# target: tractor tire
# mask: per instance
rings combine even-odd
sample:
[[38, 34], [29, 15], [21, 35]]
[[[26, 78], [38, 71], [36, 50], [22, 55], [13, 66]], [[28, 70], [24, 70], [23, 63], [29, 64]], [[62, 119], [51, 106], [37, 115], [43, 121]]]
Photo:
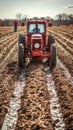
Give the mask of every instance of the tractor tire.
[[24, 43], [25, 39], [24, 35], [20, 34], [19, 37], [18, 50], [18, 67], [23, 68], [25, 62], [24, 55]]
[[22, 44], [20, 43], [24, 44], [25, 42], [25, 36], [23, 34], [19, 34], [19, 44]]
[[55, 43], [51, 45], [51, 52], [52, 56], [50, 60], [50, 70], [52, 70], [56, 65], [56, 47]]
[[50, 45], [54, 43], [55, 43], [55, 36], [52, 34], [51, 33], [48, 37], [48, 44], [50, 44]]
[[23, 68], [24, 62], [24, 57], [23, 59], [24, 55], [24, 49], [22, 44], [18, 44], [18, 67]]
[[55, 36], [53, 34], [49, 34], [48, 39], [48, 43], [49, 53], [51, 50], [51, 45], [55, 43]]

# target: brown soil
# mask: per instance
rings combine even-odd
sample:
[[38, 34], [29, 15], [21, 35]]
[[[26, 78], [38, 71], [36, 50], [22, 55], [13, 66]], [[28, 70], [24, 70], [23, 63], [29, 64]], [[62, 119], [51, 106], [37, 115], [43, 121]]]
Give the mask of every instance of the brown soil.
[[22, 129], [24, 128], [25, 130], [29, 129], [27, 130], [53, 130], [53, 125], [51, 119], [50, 109], [49, 104], [49, 94], [47, 90], [46, 80], [46, 76], [43, 70], [43, 66], [39, 64], [36, 64], [36, 67], [35, 64], [32, 64], [30, 65], [29, 66], [26, 71], [27, 71], [26, 86], [24, 90], [23, 95], [21, 99], [22, 103], [21, 105], [21, 109], [19, 111], [19, 116], [17, 125], [16, 130]]
[[66, 126], [66, 130], [72, 130], [73, 128], [73, 85], [67, 81], [66, 77], [65, 76], [62, 72], [62, 70], [61, 70], [57, 68], [56, 68], [53, 73], [52, 76], [53, 74], [53, 78], [55, 82], [56, 90], [59, 98], [60, 106], [61, 104], [61, 109], [63, 114], [63, 118], [66, 125], [64, 126]]
[[3, 71], [1, 71], [0, 80], [0, 129], [2, 125], [6, 114], [8, 111], [9, 104], [10, 100], [13, 95], [13, 92], [15, 88], [15, 82], [17, 81], [19, 73], [17, 69], [17, 64], [18, 63], [14, 62], [10, 64], [9, 64], [5, 67]]
[[[18, 112], [18, 119], [16, 127], [16, 130], [54, 130], [54, 123], [52, 120], [50, 112], [50, 99], [49, 92], [47, 88], [46, 81], [46, 74], [45, 74], [43, 65], [39, 63], [30, 63], [30, 65], [25, 68], [26, 78], [26, 87], [24, 88], [23, 95], [21, 98], [21, 107], [19, 111]], [[10, 100], [12, 96], [13, 98], [13, 92], [15, 88], [15, 84], [17, 81], [21, 71], [17, 69], [17, 46], [13, 40], [14, 39], [17, 43], [19, 33], [21, 33], [25, 32], [25, 29], [21, 27], [18, 28], [18, 32], [16, 32], [16, 35], [13, 31], [13, 28], [11, 28], [5, 27], [7, 28], [0, 27], [0, 49], [0, 59], [1, 63], [0, 78], [0, 129], [1, 129], [5, 116], [8, 111]], [[73, 87], [72, 83], [69, 82], [65, 76], [62, 69], [60, 68], [56, 68], [53, 72], [53, 74], [52, 75], [55, 82], [55, 85], [57, 93], [59, 98], [59, 102], [61, 106], [61, 111], [62, 111], [65, 124], [66, 130], [73, 130]], [[69, 71], [72, 76], [73, 76], [73, 57], [72, 59], [73, 50], [72, 52], [73, 45], [71, 41], [72, 40], [73, 40], [72, 36], [73, 34], [72, 27], [66, 27], [59, 26], [61, 27], [52, 27], [49, 31], [51, 30], [56, 33], [57, 33], [56, 38], [59, 43], [57, 43], [57, 54], [60, 59], [64, 64]], [[62, 35], [59, 38], [58, 34]], [[13, 50], [11, 49], [15, 46], [15, 47]], [[64, 50], [60, 47], [62, 46], [64, 49]], [[5, 30], [5, 31], [2, 30], [6, 29]], [[58, 45], [62, 44], [61, 45], [61, 46]], [[9, 56], [7, 55], [10, 54]], [[64, 43], [65, 41], [65, 45]], [[69, 49], [68, 47], [69, 45]]]

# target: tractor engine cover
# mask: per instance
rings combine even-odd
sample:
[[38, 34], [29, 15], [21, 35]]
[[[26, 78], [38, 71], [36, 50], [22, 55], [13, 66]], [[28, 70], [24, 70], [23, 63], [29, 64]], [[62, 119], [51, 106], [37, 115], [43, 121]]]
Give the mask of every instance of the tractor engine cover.
[[37, 51], [42, 49], [42, 35], [40, 34], [33, 34], [31, 38], [31, 49]]

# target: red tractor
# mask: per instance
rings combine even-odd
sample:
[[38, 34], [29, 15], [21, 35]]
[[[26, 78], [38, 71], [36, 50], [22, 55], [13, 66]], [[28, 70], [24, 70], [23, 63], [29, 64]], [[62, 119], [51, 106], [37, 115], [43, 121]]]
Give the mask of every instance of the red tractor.
[[[46, 21], [42, 20], [29, 20], [27, 23], [27, 34], [25, 35], [20, 34], [19, 36], [18, 51], [18, 66], [22, 68], [24, 65], [27, 58], [31, 59], [35, 59], [40, 61], [44, 61], [42, 60], [47, 59], [48, 62], [50, 67], [51, 68], [56, 66], [56, 50], [55, 39], [53, 35], [51, 34], [47, 34], [47, 24]], [[51, 26], [53, 25], [49, 24], [48, 26], [52, 27]]]

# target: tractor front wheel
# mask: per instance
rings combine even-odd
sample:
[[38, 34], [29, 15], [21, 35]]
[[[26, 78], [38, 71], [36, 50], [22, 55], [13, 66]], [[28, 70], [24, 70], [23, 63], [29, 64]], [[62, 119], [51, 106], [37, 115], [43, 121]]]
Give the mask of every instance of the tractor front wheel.
[[23, 59], [24, 55], [24, 49], [22, 44], [19, 44], [18, 47], [18, 67], [23, 68], [24, 61], [24, 57]]
[[24, 44], [25, 38], [21, 33], [19, 36], [18, 51], [18, 67], [23, 68], [25, 60], [24, 57], [24, 48], [25, 42]]
[[56, 65], [56, 48], [55, 44], [52, 44], [51, 47], [51, 53], [50, 66], [51, 71]]

